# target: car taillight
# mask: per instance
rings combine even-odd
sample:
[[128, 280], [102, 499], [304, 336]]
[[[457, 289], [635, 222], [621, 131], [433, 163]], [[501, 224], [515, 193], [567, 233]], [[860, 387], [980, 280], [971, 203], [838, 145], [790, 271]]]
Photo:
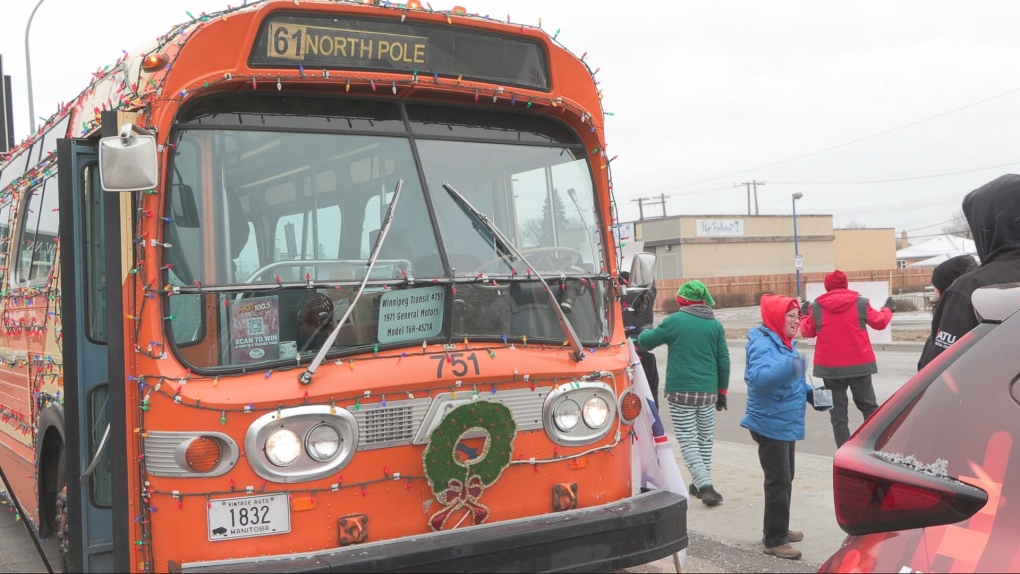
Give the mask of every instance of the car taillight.
[[987, 493], [980, 489], [959, 481], [929, 475], [879, 458], [873, 453], [867, 453], [849, 443], [837, 452], [834, 462], [834, 493], [836, 518], [841, 528], [849, 534], [857, 535], [955, 523], [969, 518], [987, 503]]

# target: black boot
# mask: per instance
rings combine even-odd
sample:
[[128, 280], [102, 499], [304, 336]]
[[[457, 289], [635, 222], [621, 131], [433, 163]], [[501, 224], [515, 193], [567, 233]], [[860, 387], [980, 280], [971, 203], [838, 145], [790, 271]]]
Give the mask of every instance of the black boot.
[[689, 494], [694, 497], [699, 498], [700, 498], [700, 495], [698, 490], [696, 486], [692, 483], [689, 486]]
[[723, 502], [723, 496], [714, 490], [713, 486], [709, 485], [707, 487], [700, 489], [698, 494], [703, 503], [708, 506], [715, 506]]

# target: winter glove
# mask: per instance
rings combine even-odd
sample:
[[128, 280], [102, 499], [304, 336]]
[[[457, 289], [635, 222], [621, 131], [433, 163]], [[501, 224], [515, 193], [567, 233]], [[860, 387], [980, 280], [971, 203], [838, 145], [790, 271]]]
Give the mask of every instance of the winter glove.
[[890, 296], [888, 297], [883, 306], [889, 310], [894, 313], [896, 312], [896, 304], [894, 298]]
[[800, 313], [801, 311], [801, 316], [806, 316], [810, 311], [810, 304], [808, 301], [804, 301], [801, 306]]
[[717, 401], [715, 405], [716, 411], [720, 412], [727, 409], [727, 395], [721, 392], [717, 393]]

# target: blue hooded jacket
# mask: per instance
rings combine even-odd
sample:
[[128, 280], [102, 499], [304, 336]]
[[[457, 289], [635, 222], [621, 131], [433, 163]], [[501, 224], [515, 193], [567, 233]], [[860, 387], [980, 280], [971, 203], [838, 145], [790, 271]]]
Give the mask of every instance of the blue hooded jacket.
[[811, 388], [805, 380], [805, 362], [795, 348], [796, 342], [784, 340], [774, 329], [782, 330], [785, 313], [791, 308], [797, 308], [796, 300], [786, 296], [764, 295], [762, 301], [763, 325], [749, 331], [746, 347], [746, 365], [744, 378], [748, 389], [746, 413], [741, 422], [741, 426], [767, 438], [783, 441], [803, 440], [805, 436], [805, 412], [807, 404], [806, 397]]

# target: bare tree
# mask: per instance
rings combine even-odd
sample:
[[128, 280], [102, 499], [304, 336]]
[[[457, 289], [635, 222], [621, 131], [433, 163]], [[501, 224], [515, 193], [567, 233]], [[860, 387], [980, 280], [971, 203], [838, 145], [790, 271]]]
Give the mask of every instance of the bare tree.
[[946, 225], [942, 227], [942, 232], [948, 234], [959, 236], [969, 239], [973, 239], [970, 227], [963, 212], [961, 206], [955, 214], [950, 222]]
[[847, 223], [839, 227], [839, 229], [866, 229], [867, 225], [864, 223], [857, 220], [852, 220]]

